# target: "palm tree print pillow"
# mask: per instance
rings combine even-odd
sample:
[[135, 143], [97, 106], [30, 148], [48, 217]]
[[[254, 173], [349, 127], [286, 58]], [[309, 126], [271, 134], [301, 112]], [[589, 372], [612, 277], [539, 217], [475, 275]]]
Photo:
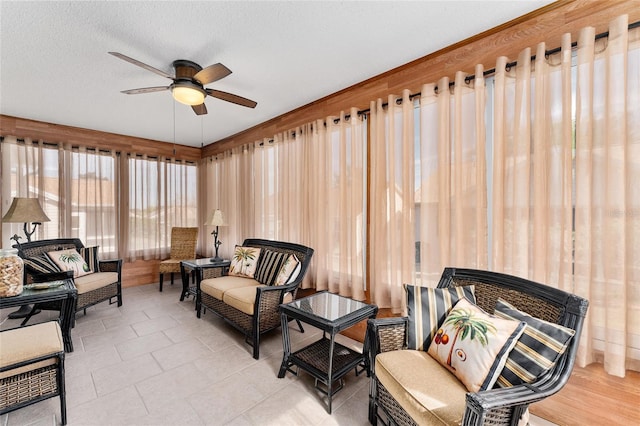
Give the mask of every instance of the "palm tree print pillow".
[[466, 387], [471, 393], [492, 388], [504, 366], [510, 352], [515, 345], [526, 326], [524, 322], [498, 318], [487, 313], [462, 297], [456, 304], [438, 330], [428, 350], [430, 355], [453, 373]]
[[259, 256], [260, 258], [261, 248], [236, 246], [229, 270], [228, 275], [241, 276], [243, 277], [254, 278]]
[[47, 255], [51, 260], [54, 263], [59, 267], [61, 271], [73, 271], [75, 278], [91, 273], [91, 271], [84, 259], [76, 249], [68, 249], [64, 250], [48, 252]]

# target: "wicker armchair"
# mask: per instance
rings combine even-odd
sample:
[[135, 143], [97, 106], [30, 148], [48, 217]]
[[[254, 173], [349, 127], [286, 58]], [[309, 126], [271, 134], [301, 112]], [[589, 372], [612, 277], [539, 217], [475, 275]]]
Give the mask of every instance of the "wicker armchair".
[[[493, 272], [466, 269], [446, 268], [438, 284], [438, 288], [471, 285], [475, 285], [476, 304], [488, 312], [493, 312], [498, 298], [502, 298], [517, 308], [535, 317], [573, 329], [576, 333], [567, 348], [551, 371], [533, 383], [504, 388], [495, 388], [475, 393], [466, 392], [466, 407], [462, 417], [462, 425], [517, 425], [520, 418], [531, 404], [554, 394], [564, 386], [570, 376], [573, 366], [583, 322], [588, 308], [588, 301], [569, 293], [521, 278]], [[408, 425], [418, 425], [375, 376], [375, 359], [379, 353], [406, 349], [408, 317], [369, 320], [367, 332], [371, 343], [370, 359], [372, 378], [370, 391], [369, 420], [374, 426], [378, 420], [389, 424]], [[430, 388], [436, 387], [438, 383], [425, 383], [424, 393], [428, 394]]]
[[[86, 308], [105, 301], [113, 303], [113, 299], [117, 299], [117, 307], [122, 306], [122, 290], [121, 281], [122, 259], [99, 260], [97, 273], [112, 273], [107, 275], [108, 281], [92, 282], [87, 283], [88, 291], [84, 291], [80, 282], [85, 280], [89, 275], [74, 279], [74, 283], [78, 289], [78, 297], [76, 303], [75, 312], [83, 311], [86, 315]], [[14, 246], [18, 251], [19, 256], [23, 258], [31, 258], [52, 251], [70, 249], [80, 250], [85, 247], [79, 238], [58, 238], [24, 243]], [[25, 276], [25, 283], [41, 282], [69, 278], [73, 279], [73, 273], [69, 271], [50, 273], [36, 273], [27, 269]], [[30, 318], [38, 309], [55, 310], [60, 310], [60, 302], [47, 302], [34, 305], [32, 312], [26, 317], [22, 324], [26, 324]], [[97, 278], [95, 274], [90, 276]]]
[[174, 273], [181, 273], [180, 264], [181, 260], [196, 259], [196, 250], [198, 231], [198, 227], [173, 227], [171, 233], [171, 243], [170, 258], [160, 262], [159, 269], [160, 278], [159, 279], [159, 291], [162, 292], [163, 288], [163, 279], [165, 273], [170, 273], [171, 281], [172, 286], [174, 283]]

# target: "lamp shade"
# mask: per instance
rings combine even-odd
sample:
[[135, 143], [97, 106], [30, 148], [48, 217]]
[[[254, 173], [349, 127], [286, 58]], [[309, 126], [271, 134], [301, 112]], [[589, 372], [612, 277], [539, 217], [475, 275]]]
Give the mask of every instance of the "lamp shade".
[[224, 218], [224, 216], [221, 210], [217, 209], [214, 209], [210, 214], [208, 218], [205, 222], [204, 225], [213, 226], [227, 226], [227, 224]]
[[50, 220], [43, 210], [37, 198], [23, 198], [15, 197], [9, 209], [2, 219], [3, 222], [10, 223], [34, 223], [49, 222]]
[[192, 83], [188, 82], [184, 82], [180, 82], [174, 83], [171, 87], [172, 94], [175, 100], [181, 103], [188, 105], [199, 105], [203, 103], [205, 98], [206, 94], [202, 88]]

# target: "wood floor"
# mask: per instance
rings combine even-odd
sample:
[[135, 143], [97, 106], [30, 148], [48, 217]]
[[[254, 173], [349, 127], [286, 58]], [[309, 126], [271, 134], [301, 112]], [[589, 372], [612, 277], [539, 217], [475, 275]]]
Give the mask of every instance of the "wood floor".
[[543, 418], [559, 425], [640, 425], [640, 373], [628, 370], [625, 379], [609, 375], [604, 370], [602, 364], [593, 364], [583, 368], [575, 368], [567, 384], [559, 393], [531, 406], [531, 412], [537, 416]]
[[[571, 377], [563, 389], [557, 394], [531, 406], [531, 412], [535, 415], [558, 425], [567, 426], [582, 426], [619, 425], [623, 426], [640, 425], [640, 372], [628, 371], [625, 379], [609, 375], [604, 370], [602, 364], [593, 364], [584, 368], [575, 367]], [[363, 341], [366, 328], [366, 322], [362, 322], [342, 333], [355, 340]], [[389, 310], [380, 310], [378, 318], [390, 316]]]

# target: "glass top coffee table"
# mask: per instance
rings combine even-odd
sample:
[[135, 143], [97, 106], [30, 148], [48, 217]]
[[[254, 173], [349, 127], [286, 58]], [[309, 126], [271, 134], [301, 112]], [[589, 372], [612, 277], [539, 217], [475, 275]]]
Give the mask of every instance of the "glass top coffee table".
[[[379, 307], [327, 292], [321, 292], [280, 306], [284, 355], [278, 377], [283, 378], [287, 371], [297, 374], [291, 367], [295, 365], [312, 375], [316, 380], [316, 387], [328, 396], [328, 404], [327, 411], [331, 413], [332, 396], [343, 387], [341, 378], [354, 368], [359, 375], [358, 366], [362, 366], [368, 372], [368, 346], [366, 338], [362, 354], [335, 342], [335, 336], [340, 332], [368, 318], [375, 318]], [[323, 335], [321, 339], [291, 354], [288, 324], [288, 318], [296, 319], [323, 330]], [[335, 381], [339, 381], [339, 386], [334, 389]], [[322, 383], [326, 389], [319, 387], [318, 382]]]

